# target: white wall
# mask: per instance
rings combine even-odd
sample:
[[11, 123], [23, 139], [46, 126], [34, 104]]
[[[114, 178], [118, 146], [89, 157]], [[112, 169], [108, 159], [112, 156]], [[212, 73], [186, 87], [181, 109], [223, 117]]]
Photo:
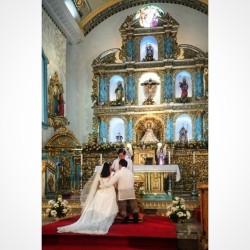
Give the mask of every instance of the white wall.
[[[67, 45], [67, 96], [66, 100], [67, 112], [67, 117], [70, 122], [69, 129], [73, 132], [80, 142], [87, 142], [89, 133], [92, 133], [92, 115], [93, 113], [91, 108], [92, 104], [91, 100], [92, 86], [92, 68], [91, 66], [93, 59], [106, 50], [113, 48], [121, 48], [122, 42], [119, 30], [120, 27], [128, 15], [135, 13], [141, 6], [137, 6], [118, 13], [107, 19], [96, 27], [87, 35], [82, 43], [75, 45]], [[178, 44], [190, 44], [199, 48], [204, 51], [208, 51], [208, 16], [194, 9], [180, 5], [174, 4], [158, 4], [164, 11], [169, 13], [180, 25], [177, 40]]]
[[[49, 79], [54, 73], [56, 71], [58, 72], [59, 80], [63, 84], [64, 90], [64, 98], [66, 101], [66, 44], [67, 42], [65, 37], [53, 22], [44, 10], [42, 10], [42, 48], [49, 61], [48, 68], [48, 85], [49, 83]], [[45, 146], [48, 140], [53, 136], [54, 132], [54, 128], [50, 127], [46, 129], [42, 128], [42, 146]], [[67, 109], [65, 104], [65, 115], [67, 118]]]

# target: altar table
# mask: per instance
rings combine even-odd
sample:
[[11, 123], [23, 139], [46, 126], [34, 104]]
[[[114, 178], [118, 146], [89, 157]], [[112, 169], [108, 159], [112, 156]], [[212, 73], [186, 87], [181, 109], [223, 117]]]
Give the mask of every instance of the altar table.
[[[180, 170], [178, 165], [133, 165], [133, 169], [134, 173], [135, 176], [139, 176], [144, 181], [143, 185], [145, 194], [165, 194], [172, 195], [173, 177], [175, 173], [176, 177], [175, 175], [175, 181], [178, 182], [181, 178]], [[95, 168], [95, 172], [98, 171], [101, 166], [96, 166]], [[167, 184], [168, 189], [164, 190], [166, 186]]]

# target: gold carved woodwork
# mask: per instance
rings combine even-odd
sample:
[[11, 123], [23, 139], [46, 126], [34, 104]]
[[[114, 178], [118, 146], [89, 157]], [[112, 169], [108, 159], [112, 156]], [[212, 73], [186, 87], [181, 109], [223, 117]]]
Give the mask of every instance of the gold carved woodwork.
[[164, 172], [145, 172], [141, 171], [143, 172], [136, 172], [136, 176], [140, 176], [140, 177], [143, 181], [143, 186], [144, 194], [166, 194], [166, 192], [164, 190], [164, 182], [168, 176], [168, 173]]
[[156, 164], [155, 159], [155, 151], [151, 149], [134, 149], [134, 160], [133, 164], [136, 165], [144, 165], [147, 157], [152, 158], [153, 158], [153, 160], [152, 164], [154, 165]]
[[58, 129], [48, 142], [45, 147], [47, 149], [58, 149], [62, 150], [63, 149], [67, 150], [72, 149], [76, 149], [77, 147], [81, 147], [81, 144], [75, 136], [71, 131], [64, 127], [62, 127]]
[[202, 233], [202, 237], [203, 249], [208, 249], [208, 183], [199, 183], [198, 182], [197, 187], [200, 191], [200, 201], [201, 217]]

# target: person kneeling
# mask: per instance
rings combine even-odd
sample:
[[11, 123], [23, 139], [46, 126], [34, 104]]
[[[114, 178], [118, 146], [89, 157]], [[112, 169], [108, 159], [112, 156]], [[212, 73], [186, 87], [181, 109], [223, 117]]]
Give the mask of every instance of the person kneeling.
[[122, 223], [128, 223], [129, 219], [129, 217], [127, 209], [127, 202], [133, 215], [133, 221], [136, 225], [138, 222], [138, 215], [139, 211], [138, 206], [136, 200], [134, 186], [134, 174], [128, 169], [127, 168], [128, 163], [125, 159], [121, 159], [119, 162], [119, 171], [116, 172], [112, 179], [108, 182], [100, 185], [101, 189], [112, 186], [116, 183], [117, 183], [118, 195], [118, 205], [120, 213], [123, 219], [122, 218]]

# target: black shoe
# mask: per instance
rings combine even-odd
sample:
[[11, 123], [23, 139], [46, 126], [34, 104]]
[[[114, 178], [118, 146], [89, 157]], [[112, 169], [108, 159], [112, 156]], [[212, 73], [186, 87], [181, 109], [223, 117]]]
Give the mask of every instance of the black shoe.
[[133, 213], [133, 222], [136, 224], [138, 224], [139, 218], [138, 217], [138, 213]]
[[121, 221], [122, 224], [127, 224], [129, 221], [129, 216], [125, 216], [127, 217], [124, 217]]

